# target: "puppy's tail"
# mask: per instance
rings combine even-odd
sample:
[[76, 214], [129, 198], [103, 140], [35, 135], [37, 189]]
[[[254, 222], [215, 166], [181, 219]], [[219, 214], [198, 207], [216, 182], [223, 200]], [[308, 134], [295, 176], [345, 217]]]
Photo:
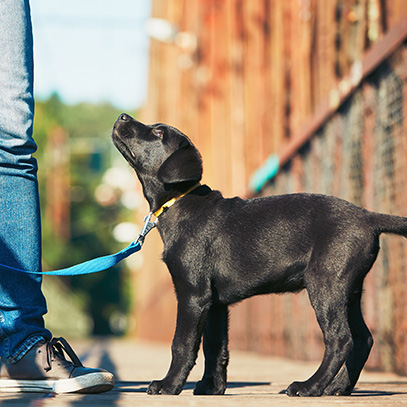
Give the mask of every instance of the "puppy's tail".
[[395, 234], [400, 235], [407, 237], [407, 218], [403, 217], [384, 214], [378, 213], [371, 213], [372, 217], [373, 225], [376, 230], [378, 234], [385, 233]]

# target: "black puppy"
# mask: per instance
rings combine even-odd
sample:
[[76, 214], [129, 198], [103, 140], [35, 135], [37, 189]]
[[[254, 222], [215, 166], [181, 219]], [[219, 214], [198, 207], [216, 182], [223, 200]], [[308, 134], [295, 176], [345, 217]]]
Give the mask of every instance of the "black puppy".
[[149, 394], [180, 394], [195, 362], [202, 335], [205, 360], [205, 373], [195, 387], [194, 394], [224, 394], [226, 387], [226, 374], [228, 362], [228, 306], [251, 296], [270, 293], [295, 292], [306, 289], [323, 333], [325, 351], [321, 365], [313, 376], [306, 381], [291, 383], [286, 392], [291, 396], [348, 395], [353, 390], [374, 342], [361, 313], [361, 299], [363, 280], [375, 261], [379, 250], [379, 234], [392, 233], [407, 236], [407, 218], [373, 213], [340, 199], [323, 195], [295, 194], [245, 200], [239, 198], [225, 199], [219, 192], [198, 184], [202, 175], [202, 161], [199, 153], [188, 138], [177, 129], [163, 124], [147, 126], [122, 113], [114, 125], [112, 137], [116, 146], [136, 172], [151, 210], [159, 214], [158, 229], [164, 244], [163, 258], [172, 276], [178, 302], [177, 321], [172, 347], [172, 360], [168, 373], [162, 381], [152, 381], [148, 389]]

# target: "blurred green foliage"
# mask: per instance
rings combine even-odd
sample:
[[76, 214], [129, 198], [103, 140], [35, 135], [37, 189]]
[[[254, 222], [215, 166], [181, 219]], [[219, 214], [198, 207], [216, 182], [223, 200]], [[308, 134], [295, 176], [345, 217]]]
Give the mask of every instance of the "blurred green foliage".
[[[66, 267], [100, 256], [113, 253], [123, 248], [123, 243], [118, 243], [113, 237], [112, 233], [114, 226], [133, 217], [132, 211], [123, 207], [116, 193], [107, 203], [96, 199], [95, 192], [102, 183], [106, 171], [114, 165], [114, 159], [119, 160], [110, 138], [112, 125], [121, 112], [108, 104], [86, 104], [68, 105], [63, 103], [55, 93], [47, 100], [36, 102], [34, 126], [34, 137], [38, 146], [36, 156], [39, 168], [38, 174], [42, 217], [43, 243], [43, 262], [45, 270], [53, 270]], [[75, 277], [46, 277], [46, 294], [50, 316], [49, 321], [66, 321], [65, 330], [77, 330], [76, 325], [68, 322], [69, 318], [77, 322], [81, 320], [92, 326], [81, 329], [82, 334], [90, 333], [99, 335], [120, 334], [125, 333], [125, 324], [111, 324], [121, 316], [125, 317], [130, 307], [129, 275], [122, 264], [115, 268], [99, 273]], [[59, 303], [68, 297], [78, 299], [65, 308]], [[67, 332], [68, 336], [77, 336], [78, 332]], [[57, 279], [53, 285], [51, 279]]]

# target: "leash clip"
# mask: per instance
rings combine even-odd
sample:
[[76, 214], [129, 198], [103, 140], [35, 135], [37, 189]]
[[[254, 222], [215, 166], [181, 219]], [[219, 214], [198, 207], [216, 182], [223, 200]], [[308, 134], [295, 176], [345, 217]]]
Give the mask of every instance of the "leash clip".
[[139, 235], [135, 242], [139, 242], [142, 244], [143, 244], [145, 237], [156, 225], [157, 220], [153, 222], [152, 223], [151, 218], [153, 214], [151, 211], [149, 214], [144, 217], [144, 224], [142, 230]]

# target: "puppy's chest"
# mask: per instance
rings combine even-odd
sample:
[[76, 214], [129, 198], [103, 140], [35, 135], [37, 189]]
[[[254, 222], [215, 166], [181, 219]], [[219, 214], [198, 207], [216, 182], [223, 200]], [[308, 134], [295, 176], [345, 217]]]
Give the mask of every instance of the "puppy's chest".
[[163, 239], [164, 249], [162, 258], [168, 267], [171, 274], [176, 275], [180, 274], [185, 275], [192, 273], [203, 273], [207, 275], [213, 275], [218, 267], [218, 263], [224, 261], [224, 257], [225, 250], [218, 250], [214, 241], [201, 234], [193, 233], [186, 234], [178, 233], [176, 239], [173, 235], [171, 239]]

